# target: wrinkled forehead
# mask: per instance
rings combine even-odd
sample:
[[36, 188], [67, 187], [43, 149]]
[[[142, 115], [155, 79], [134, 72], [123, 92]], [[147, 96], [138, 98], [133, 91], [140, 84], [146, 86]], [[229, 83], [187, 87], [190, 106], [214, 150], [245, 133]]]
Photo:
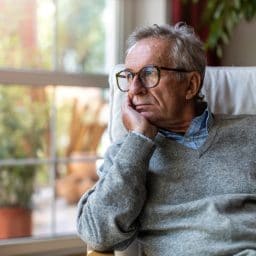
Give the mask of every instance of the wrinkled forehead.
[[159, 65], [166, 65], [171, 64], [170, 53], [170, 46], [171, 48], [170, 42], [167, 42], [167, 40], [160, 39], [154, 38], [146, 38], [148, 39], [143, 39], [139, 41], [131, 47], [128, 49], [127, 54], [125, 60], [125, 64], [129, 69], [129, 65], [141, 66], [150, 64]]

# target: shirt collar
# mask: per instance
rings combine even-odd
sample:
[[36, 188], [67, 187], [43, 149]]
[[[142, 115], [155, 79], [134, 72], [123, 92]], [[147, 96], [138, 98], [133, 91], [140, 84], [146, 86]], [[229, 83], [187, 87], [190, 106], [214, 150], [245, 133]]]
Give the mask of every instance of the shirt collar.
[[201, 133], [202, 131], [202, 130], [206, 129], [207, 133], [208, 133], [211, 126], [213, 122], [213, 118], [211, 113], [209, 110], [208, 106], [207, 106], [203, 113], [200, 115], [193, 118], [189, 127], [185, 134], [185, 136], [194, 136]]

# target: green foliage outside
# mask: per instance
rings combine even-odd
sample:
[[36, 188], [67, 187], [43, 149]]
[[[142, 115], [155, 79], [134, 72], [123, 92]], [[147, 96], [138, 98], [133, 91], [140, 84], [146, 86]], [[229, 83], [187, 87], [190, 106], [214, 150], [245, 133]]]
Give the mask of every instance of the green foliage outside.
[[[256, 0], [207, 0], [203, 11], [203, 15], [199, 26], [209, 26], [209, 34], [207, 40], [205, 44], [207, 49], [214, 49], [218, 57], [221, 58], [223, 53], [222, 48], [224, 44], [228, 44], [235, 28], [241, 20], [251, 21], [256, 15]], [[197, 3], [201, 0], [182, 0], [186, 3]]]
[[80, 72], [96, 72], [100, 71], [104, 68], [105, 42], [105, 31], [102, 16], [105, 6], [106, 0], [63, 0], [58, 2], [58, 31], [59, 53], [59, 65], [62, 66], [63, 58], [68, 51], [74, 51], [76, 54], [76, 64]]
[[[49, 122], [48, 104], [46, 100], [41, 101], [35, 100], [35, 93], [32, 89], [24, 87], [10, 86], [6, 87], [2, 86], [0, 88], [0, 104], [1, 108], [0, 117], [0, 160], [13, 159], [38, 158], [45, 157], [47, 151], [48, 143], [47, 138]], [[30, 207], [31, 197], [33, 193], [34, 183], [34, 178], [36, 174], [36, 168], [40, 168], [39, 166], [29, 165], [18, 165], [14, 166], [0, 166], [0, 206], [11, 206]], [[40, 88], [40, 94], [44, 93]]]

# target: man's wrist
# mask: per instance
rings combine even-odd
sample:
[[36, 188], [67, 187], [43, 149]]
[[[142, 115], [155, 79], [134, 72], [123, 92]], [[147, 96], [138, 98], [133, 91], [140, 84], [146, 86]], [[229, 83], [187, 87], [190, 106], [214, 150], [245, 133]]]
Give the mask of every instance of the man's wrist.
[[152, 142], [153, 141], [155, 136], [153, 138], [146, 135], [138, 131], [135, 130], [131, 131], [131, 132], [137, 135], [142, 137], [143, 138], [148, 140]]

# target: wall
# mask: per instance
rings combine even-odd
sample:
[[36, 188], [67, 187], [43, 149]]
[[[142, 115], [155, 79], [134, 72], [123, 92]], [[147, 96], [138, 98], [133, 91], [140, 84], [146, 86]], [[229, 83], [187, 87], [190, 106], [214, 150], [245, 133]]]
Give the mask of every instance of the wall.
[[170, 20], [169, 17], [170, 10], [169, 5], [170, 0], [119, 0], [118, 3], [120, 12], [118, 16], [119, 22], [119, 40], [118, 38], [119, 44], [118, 48], [119, 50], [118, 59], [117, 63], [122, 63], [124, 60], [126, 46], [125, 43], [127, 38], [132, 31], [137, 27], [145, 25], [162, 24], [166, 23]]
[[252, 22], [248, 23], [244, 21], [239, 24], [236, 28], [232, 37], [229, 45], [224, 47], [224, 54], [222, 62], [222, 65], [229, 66], [256, 66], [256, 19]]
[[170, 8], [169, 7], [169, 1], [163, 0], [157, 0], [159, 1], [153, 0], [138, 0], [140, 1], [136, 1], [136, 7], [135, 5], [136, 11], [136, 24], [137, 26], [146, 25], [158, 24], [162, 24], [166, 23], [169, 19]]

